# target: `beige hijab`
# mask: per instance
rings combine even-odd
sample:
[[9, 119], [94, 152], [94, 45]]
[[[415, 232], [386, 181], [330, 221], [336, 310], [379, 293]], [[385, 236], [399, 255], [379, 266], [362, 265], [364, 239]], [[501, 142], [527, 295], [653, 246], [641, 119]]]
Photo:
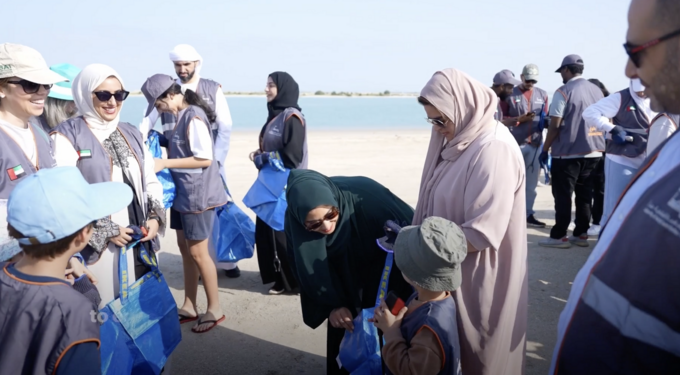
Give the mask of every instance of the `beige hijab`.
[[454, 125], [454, 138], [445, 144], [443, 135], [433, 129], [421, 181], [418, 203], [414, 217], [414, 224], [420, 224], [425, 213], [430, 212], [430, 206], [432, 202], [431, 192], [432, 188], [444, 174], [439, 174], [438, 178], [433, 178], [435, 170], [440, 160], [454, 163], [470, 144], [486, 132], [494, 128], [496, 123], [494, 116], [498, 103], [497, 97], [493, 91], [480, 82], [455, 69], [451, 68], [436, 72], [422, 90], [420, 95], [429, 101], [432, 105], [449, 118]]

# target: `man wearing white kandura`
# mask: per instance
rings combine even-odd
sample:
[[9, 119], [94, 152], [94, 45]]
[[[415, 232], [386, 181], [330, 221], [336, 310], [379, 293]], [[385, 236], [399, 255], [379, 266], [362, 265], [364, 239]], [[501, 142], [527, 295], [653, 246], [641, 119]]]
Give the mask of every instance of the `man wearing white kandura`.
[[632, 79], [629, 87], [602, 99], [585, 110], [582, 116], [588, 126], [594, 126], [600, 131], [609, 133], [611, 140], [607, 143], [605, 165], [605, 191], [603, 216], [600, 224], [605, 225], [619, 198], [646, 158], [649, 125], [657, 113], [650, 108], [650, 100], [644, 95], [645, 88], [639, 79]]
[[[181, 85], [183, 91], [188, 89], [197, 93], [216, 114], [216, 121], [210, 125], [213, 133], [214, 145], [214, 155], [220, 167], [220, 173], [226, 182], [224, 163], [229, 150], [232, 120], [228, 105], [220, 84], [212, 80], [200, 77], [200, 72], [203, 65], [203, 59], [192, 46], [185, 44], [178, 44], [169, 54], [170, 59], [173, 63], [178, 78], [177, 83]], [[154, 108], [152, 112], [141, 121], [140, 130], [146, 139], [149, 130], [153, 129], [156, 122], [160, 117], [162, 125], [162, 134], [168, 139], [176, 124], [176, 119], [172, 114], [166, 113], [161, 114]], [[236, 263], [217, 263], [214, 248], [211, 243], [210, 252], [218, 269], [224, 269], [227, 277], [235, 278], [240, 276], [240, 271]], [[171, 214], [171, 229], [173, 227]], [[164, 141], [160, 143], [165, 147]]]

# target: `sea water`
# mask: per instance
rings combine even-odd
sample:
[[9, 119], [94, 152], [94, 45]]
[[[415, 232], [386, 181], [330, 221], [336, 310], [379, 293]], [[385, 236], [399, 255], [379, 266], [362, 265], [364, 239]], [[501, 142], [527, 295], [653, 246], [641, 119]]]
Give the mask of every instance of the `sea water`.
[[[381, 129], [418, 129], [429, 128], [423, 108], [417, 101], [415, 97], [316, 97], [300, 97], [299, 104], [310, 129], [336, 130]], [[232, 118], [234, 131], [257, 131], [261, 129], [267, 118], [266, 98], [262, 96], [228, 96], [227, 101]], [[136, 125], [140, 123], [147, 105], [146, 99], [142, 96], [131, 96], [124, 103], [121, 115], [121, 120]], [[156, 128], [160, 128], [160, 121], [157, 121]]]

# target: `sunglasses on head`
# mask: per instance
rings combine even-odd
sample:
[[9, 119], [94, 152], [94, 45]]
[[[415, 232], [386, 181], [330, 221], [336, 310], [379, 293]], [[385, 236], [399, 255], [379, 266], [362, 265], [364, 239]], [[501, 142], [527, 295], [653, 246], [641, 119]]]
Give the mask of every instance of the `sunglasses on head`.
[[113, 96], [117, 102], [121, 102], [123, 101], [128, 97], [129, 93], [128, 91], [120, 90], [119, 90], [114, 93], [113, 93], [106, 91], [97, 91], [93, 93], [97, 98], [100, 101], [105, 102], [109, 101]]
[[441, 127], [445, 127], [448, 120], [443, 120], [443, 118], [439, 117], [441, 118], [426, 118], [426, 121], [430, 123], [431, 125]]
[[53, 84], [40, 84], [32, 82], [23, 79], [18, 81], [8, 81], [8, 83], [21, 86], [23, 90], [26, 94], [33, 94], [39, 91], [41, 86], [48, 91], [52, 88]]
[[332, 207], [324, 217], [323, 219], [310, 223], [306, 223], [305, 226], [308, 231], [313, 231], [318, 229], [322, 226], [325, 221], [329, 221], [334, 219], [338, 217], [339, 215], [339, 211], [336, 207]]
[[640, 64], [641, 52], [647, 49], [659, 44], [664, 41], [668, 40], [675, 37], [680, 36], [680, 29], [675, 31], [661, 37], [647, 42], [640, 45], [636, 45], [629, 43], [625, 43], [623, 46], [625, 50], [631, 61], [632, 61], [636, 68], [640, 68]]

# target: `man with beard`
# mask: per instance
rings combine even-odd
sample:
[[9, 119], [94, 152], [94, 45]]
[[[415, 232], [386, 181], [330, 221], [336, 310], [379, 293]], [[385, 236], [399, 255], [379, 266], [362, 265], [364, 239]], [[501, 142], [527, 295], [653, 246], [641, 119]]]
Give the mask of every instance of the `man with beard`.
[[[680, 274], [677, 269], [680, 259], [679, 245], [680, 241], [680, 136], [674, 134], [654, 151], [642, 165], [639, 172], [621, 197], [588, 260], [574, 280], [569, 299], [558, 325], [558, 338], [550, 374], [680, 374], [680, 302]], [[629, 56], [625, 74], [631, 79], [640, 78], [653, 111], [680, 114], [680, 2], [676, 0], [633, 0], [629, 8], [627, 42], [624, 47]]]
[[[582, 247], [589, 247], [587, 232], [590, 226], [593, 189], [593, 179], [590, 175], [601, 160], [605, 145], [603, 133], [592, 127], [587, 127], [582, 115], [586, 108], [603, 98], [600, 88], [583, 78], [584, 62], [579, 55], [567, 55], [557, 71], [562, 76], [564, 85], [555, 92], [550, 109], [550, 123], [547, 136], [539, 159], [541, 163], [547, 163], [548, 151], [551, 150], [552, 160], [551, 172], [552, 182], [552, 191], [555, 202], [555, 225], [551, 230], [550, 237], [539, 242], [540, 246], [558, 248], [570, 248], [572, 244]], [[575, 195], [576, 208], [575, 225], [572, 236], [567, 237], [568, 228], [571, 221], [572, 195]]]
[[522, 82], [516, 79], [514, 73], [508, 69], [504, 69], [495, 75], [493, 79], [493, 84], [491, 88], [496, 94], [499, 100], [496, 111], [493, 118], [507, 125], [517, 122], [503, 115], [507, 112], [507, 107], [506, 98], [511, 94], [514, 87]]
[[[220, 166], [220, 173], [226, 182], [224, 163], [229, 150], [232, 121], [228, 105], [220, 84], [212, 80], [200, 77], [200, 73], [203, 63], [203, 59], [191, 45], [181, 44], [174, 47], [169, 56], [178, 77], [177, 83], [181, 85], [183, 90], [188, 89], [197, 93], [215, 113], [217, 117], [214, 123], [210, 124], [212, 131], [215, 158]], [[162, 125], [162, 132], [166, 139], [163, 143], [168, 142], [177, 120], [174, 115], [167, 113], [160, 114], [154, 109], [140, 124], [140, 129], [145, 138], [160, 117]], [[224, 269], [227, 276], [231, 278], [240, 277], [240, 271], [235, 263], [216, 263], [217, 269]], [[211, 254], [215, 260], [214, 246], [210, 244]], [[171, 228], [173, 228], [172, 211], [171, 209]], [[177, 243], [183, 246], [182, 242]]]
[[538, 159], [540, 155], [540, 148], [543, 141], [543, 133], [544, 121], [541, 121], [541, 113], [547, 116], [548, 104], [548, 93], [536, 86], [539, 76], [539, 68], [534, 64], [527, 64], [523, 69], [521, 76], [522, 83], [514, 88], [506, 100], [508, 107], [508, 116], [522, 117], [522, 121], [518, 121], [509, 128], [521, 149], [525, 165], [526, 181], [525, 187], [526, 193], [526, 207], [527, 227], [545, 228], [546, 224], [538, 220], [534, 216], [535, 212], [533, 208], [536, 196], [536, 190], [541, 168]]

